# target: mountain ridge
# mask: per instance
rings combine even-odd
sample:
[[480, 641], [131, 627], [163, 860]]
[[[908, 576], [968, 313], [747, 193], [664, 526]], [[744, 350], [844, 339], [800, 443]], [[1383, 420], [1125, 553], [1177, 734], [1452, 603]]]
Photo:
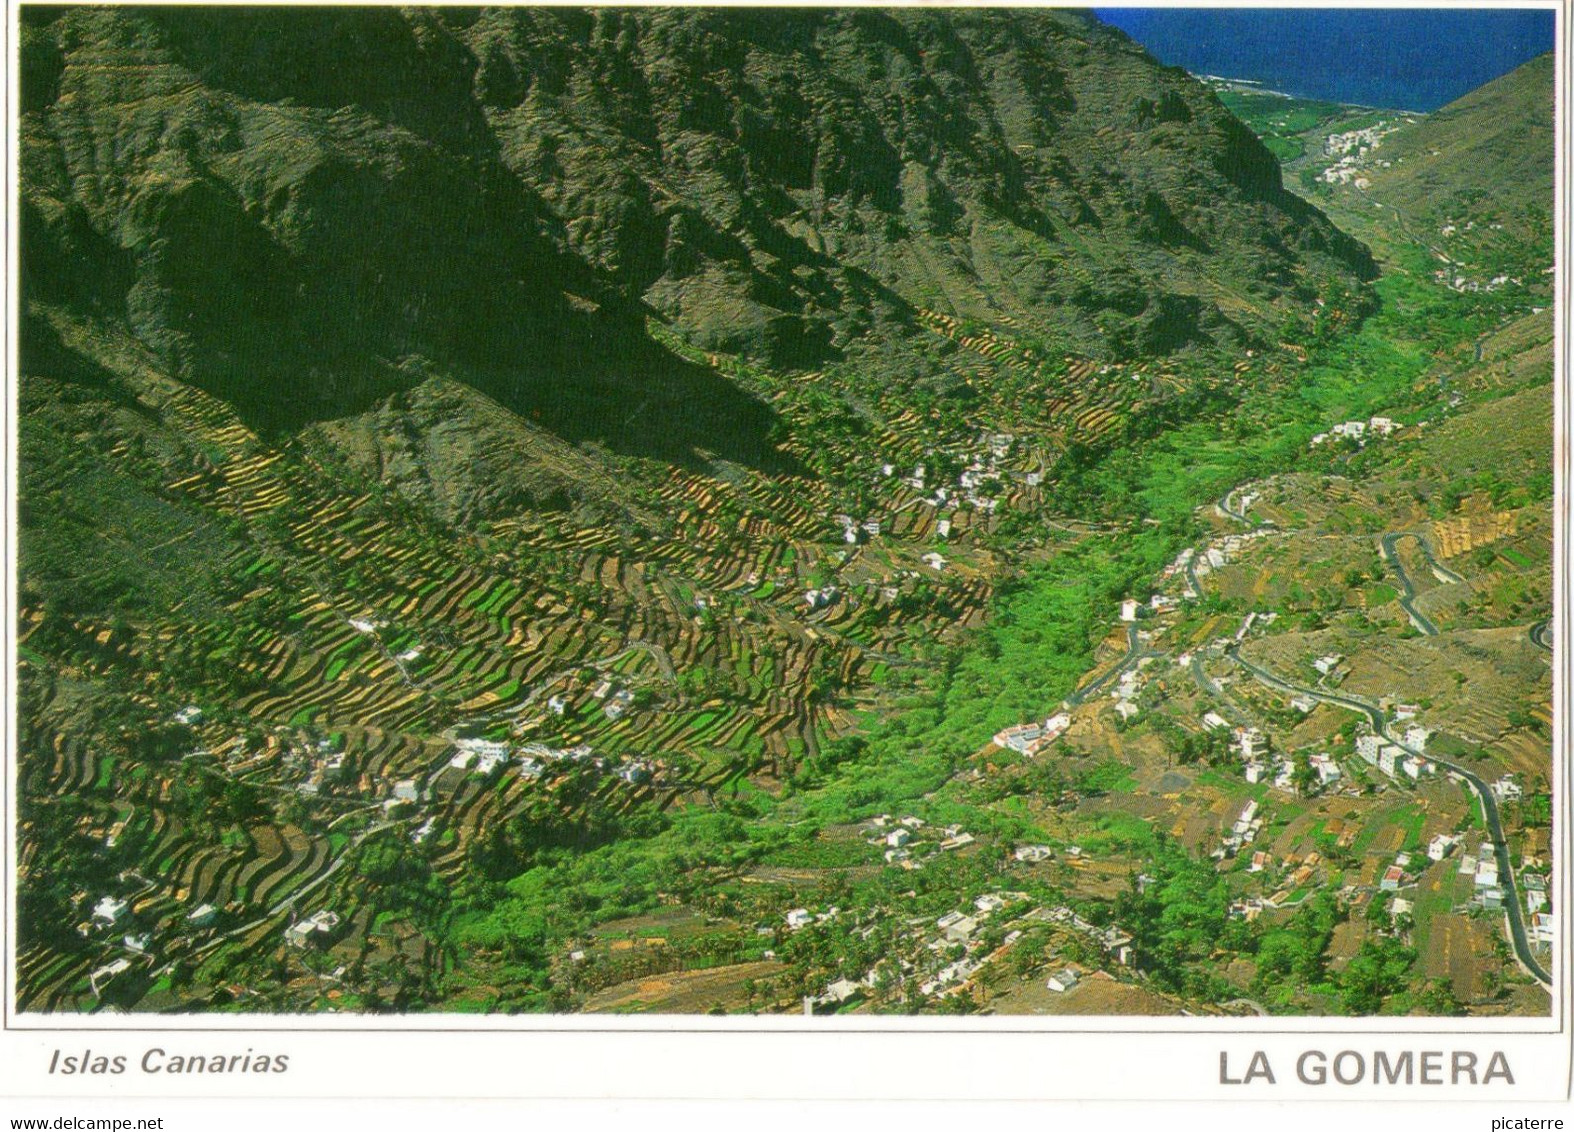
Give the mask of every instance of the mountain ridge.
[[[771, 414], [648, 340], [642, 321], [652, 313], [704, 348], [744, 354], [776, 367], [810, 369], [849, 355], [868, 366], [939, 371], [914, 343], [921, 306], [1020, 327], [1098, 357], [1160, 353], [1269, 339], [1281, 318], [1329, 288], [1355, 292], [1372, 269], [1364, 250], [1283, 189], [1271, 157], [1209, 94], [1086, 17], [1062, 14], [774, 13], [575, 10], [227, 12], [31, 10], [24, 34], [23, 218], [26, 298], [124, 322], [165, 366], [283, 428], [369, 406], [423, 367], [459, 373], [521, 412], [549, 414], [568, 435], [617, 441], [619, 413], [649, 396], [661, 405], [667, 457], [701, 446], [764, 460]], [[613, 407], [594, 422], [564, 406], [576, 399]]]

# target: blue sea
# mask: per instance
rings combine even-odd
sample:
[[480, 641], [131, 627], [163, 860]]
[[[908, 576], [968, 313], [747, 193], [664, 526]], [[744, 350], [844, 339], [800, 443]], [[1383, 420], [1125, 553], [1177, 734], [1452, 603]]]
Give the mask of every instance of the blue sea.
[[1095, 8], [1096, 17], [1126, 32], [1163, 62], [1189, 71], [1260, 82], [1265, 87], [1297, 96], [1385, 108], [1430, 112], [1554, 47], [1554, 11], [1527, 9], [1183, 9]]

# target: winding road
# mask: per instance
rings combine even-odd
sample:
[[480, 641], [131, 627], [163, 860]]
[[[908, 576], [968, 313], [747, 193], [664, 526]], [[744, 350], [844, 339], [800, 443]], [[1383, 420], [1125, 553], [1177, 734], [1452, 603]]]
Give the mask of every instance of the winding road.
[[[1520, 963], [1531, 975], [1550, 989], [1551, 977], [1535, 956], [1525, 928], [1519, 891], [1514, 878], [1512, 863], [1495, 798], [1487, 784], [1468, 768], [1433, 755], [1427, 755], [1430, 761], [1460, 777], [1478, 797], [1491, 838], [1499, 875], [1499, 884], [1504, 894], [1504, 911], [1513, 948]], [[1226, 655], [1262, 683], [1276, 689], [1302, 695], [1365, 715], [1376, 733], [1411, 754], [1421, 754], [1391, 734], [1384, 714], [1376, 705], [1362, 698], [1303, 686], [1280, 677], [1240, 656], [1237, 647], [1226, 649]]]
[[1396, 551], [1396, 545], [1399, 539], [1410, 538], [1415, 540], [1435, 577], [1445, 584], [1460, 584], [1465, 579], [1437, 562], [1424, 538], [1413, 532], [1392, 532], [1381, 537], [1380, 544], [1383, 558], [1389, 563], [1404, 591], [1398, 600], [1414, 625], [1425, 635], [1438, 636], [1437, 626], [1413, 604], [1418, 592]]
[[1532, 644], [1551, 653], [1553, 649], [1551, 626], [1551, 618], [1546, 618], [1530, 627], [1529, 636]]
[[1160, 655], [1142, 647], [1139, 637], [1137, 623], [1128, 623], [1126, 627], [1127, 639], [1127, 651], [1125, 657], [1109, 672], [1067, 696], [1065, 702], [1069, 706], [1076, 706], [1083, 703], [1106, 687], [1121, 674], [1129, 669], [1145, 657]]

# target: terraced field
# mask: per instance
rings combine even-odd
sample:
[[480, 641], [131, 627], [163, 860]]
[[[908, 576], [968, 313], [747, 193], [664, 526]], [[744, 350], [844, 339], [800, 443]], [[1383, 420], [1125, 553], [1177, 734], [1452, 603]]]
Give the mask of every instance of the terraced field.
[[[673, 466], [625, 493], [621, 511], [578, 519], [574, 510], [510, 510], [478, 534], [460, 534], [383, 482], [353, 473], [341, 442], [318, 430], [276, 440], [257, 433], [217, 396], [132, 366], [116, 377], [134, 406], [94, 420], [109, 441], [100, 457], [117, 491], [147, 494], [184, 518], [225, 532], [215, 601], [173, 601], [150, 616], [93, 618], [33, 599], [20, 609], [26, 785], [39, 804], [62, 798], [81, 808], [80, 829], [106, 849], [103, 867], [61, 898], [70, 962], [41, 947], [22, 966], [21, 1006], [41, 1010], [175, 1003], [194, 986], [208, 996], [289, 959], [283, 929], [326, 906], [340, 918], [339, 953], [391, 959], [391, 943], [365, 928], [388, 909], [361, 869], [363, 854], [393, 844], [421, 859], [436, 884], [459, 885], [518, 831], [544, 823], [555, 837], [596, 838], [642, 811], [703, 802], [730, 784], [784, 782], [882, 703], [882, 686], [921, 656], [980, 624], [993, 595], [1000, 518], [1041, 515], [1047, 471], [1069, 443], [1094, 444], [1120, 420], [1181, 388], [1178, 377], [1104, 373], [1075, 361], [1034, 409], [1032, 441], [917, 410], [893, 395], [869, 409], [870, 423], [826, 448], [803, 443], [813, 428], [789, 429], [782, 451], [806, 469], [800, 474]], [[1023, 386], [1043, 387], [1049, 371], [1029, 348], [995, 335], [968, 335], [937, 314], [932, 328]], [[788, 383], [714, 357], [769, 393], [790, 421], [815, 419], [814, 374]], [[91, 920], [95, 903], [135, 887], [141, 894], [113, 923]], [[1016, 384], [995, 383], [989, 418], [1013, 419]], [[474, 741], [508, 753], [490, 763], [455, 759], [456, 744]], [[133, 966], [98, 985], [91, 972], [129, 954]], [[147, 882], [116, 873], [118, 862], [141, 862]]]

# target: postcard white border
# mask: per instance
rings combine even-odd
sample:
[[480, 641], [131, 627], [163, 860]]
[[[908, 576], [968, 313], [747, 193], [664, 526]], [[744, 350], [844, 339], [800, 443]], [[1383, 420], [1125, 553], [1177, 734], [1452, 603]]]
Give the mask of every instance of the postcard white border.
[[[1554, 956], [1553, 1014], [1546, 1019], [1320, 1018], [1035, 1018], [775, 1017], [766, 1018], [413, 1015], [407, 1016], [65, 1016], [14, 1012], [16, 722], [13, 713], [16, 654], [16, 295], [18, 180], [16, 141], [18, 4], [7, 0], [5, 28], [6, 87], [7, 259], [4, 507], [5, 774], [0, 793], [5, 813], [4, 1026], [0, 1031], [0, 1096], [390, 1097], [685, 1098], [1037, 1100], [1042, 1099], [1367, 1100], [1370, 1089], [1301, 1085], [1288, 1070], [1306, 1049], [1481, 1050], [1503, 1049], [1516, 1070], [1513, 1099], [1568, 1099], [1574, 1058], [1569, 1021], [1570, 901], [1571, 691], [1568, 553], [1571, 407], [1568, 367], [1570, 0], [1465, 4], [1398, 2], [1277, 4], [1262, 0], [1156, 0], [1143, 4], [1067, 4], [1076, 7], [1318, 7], [1534, 9], [1555, 11], [1557, 70], [1555, 436], [1554, 752], [1562, 755], [1554, 781], [1554, 880], [1564, 944]], [[292, 1072], [271, 1079], [173, 1078], [132, 1073], [113, 1079], [51, 1078], [42, 1072], [54, 1048], [125, 1053], [176, 1047], [191, 1052], [289, 1050]], [[1280, 1081], [1232, 1091], [1219, 1083], [1219, 1052], [1232, 1056], [1266, 1052]], [[1437, 1086], [1384, 1094], [1395, 1099], [1490, 1099], [1482, 1090]], [[1041, 6], [1006, 0], [1002, 7]]]

